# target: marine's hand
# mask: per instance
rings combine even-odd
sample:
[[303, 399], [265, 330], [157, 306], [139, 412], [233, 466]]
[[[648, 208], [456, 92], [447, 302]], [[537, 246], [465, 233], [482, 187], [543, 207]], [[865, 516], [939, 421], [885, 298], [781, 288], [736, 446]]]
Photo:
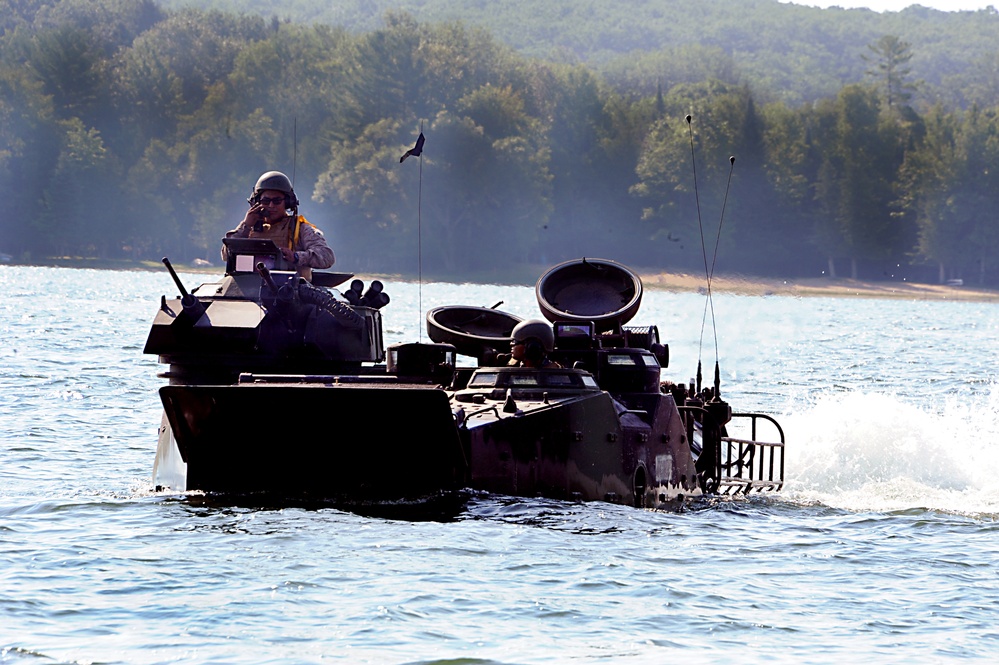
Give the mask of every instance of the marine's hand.
[[295, 255], [293, 251], [289, 249], [285, 248], [281, 248], [282, 255], [285, 260], [291, 263], [295, 263]]
[[259, 223], [265, 221], [264, 212], [264, 207], [259, 202], [252, 205], [248, 210], [241, 224], [246, 228], [250, 228]]

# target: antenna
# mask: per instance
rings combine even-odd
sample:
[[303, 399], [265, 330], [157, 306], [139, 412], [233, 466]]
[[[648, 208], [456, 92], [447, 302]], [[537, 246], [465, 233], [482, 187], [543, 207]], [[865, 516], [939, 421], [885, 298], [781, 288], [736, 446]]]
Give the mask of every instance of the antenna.
[[730, 155], [730, 169], [717, 232], [711, 265], [708, 266], [697, 184], [696, 173], [696, 165], [691, 124], [692, 116], [688, 114], [685, 119], [688, 125], [688, 130], [694, 182], [694, 189], [698, 223], [701, 237], [702, 253], [704, 262], [706, 282], [706, 296], [705, 307], [702, 320], [701, 336], [699, 340], [696, 386], [698, 393], [701, 389], [702, 376], [701, 351], [708, 310], [710, 308], [715, 351], [714, 392], [714, 399], [720, 399], [720, 381], [719, 352], [716, 320], [713, 304], [713, 294], [711, 286], [716, 263], [722, 228], [732, 179], [734, 171], [735, 157]]
[[420, 134], [417, 142], [420, 144], [419, 159], [419, 176], [418, 199], [418, 330], [419, 332], [418, 341], [422, 342], [423, 325], [419, 319], [422, 315], [423, 311], [422, 300], [422, 169], [423, 171], [422, 156], [423, 122], [421, 118], [420, 129]]
[[711, 300], [711, 281], [708, 269], [706, 255], [703, 226], [700, 207], [697, 180], [695, 152], [693, 142], [692, 123], [692, 116], [688, 113], [685, 118], [688, 128], [694, 190], [698, 226], [700, 234], [702, 253], [705, 269], [707, 298], [705, 302], [705, 311], [702, 317], [702, 324], [698, 346], [698, 360], [696, 378], [696, 389], [699, 394], [701, 390], [702, 382], [702, 369], [701, 356], [707, 309], [707, 305]]
[[[421, 118], [420, 125], [420, 132], [414, 147], [406, 151], [399, 160], [401, 163], [411, 156], [415, 156], [419, 158], [419, 170], [418, 213], [418, 300], [419, 304], [418, 314], [423, 312], [422, 301], [422, 169], [422, 154], [425, 141], [425, 137], [423, 131], [423, 121]], [[421, 342], [423, 325], [417, 325], [420, 331], [419, 338]]]

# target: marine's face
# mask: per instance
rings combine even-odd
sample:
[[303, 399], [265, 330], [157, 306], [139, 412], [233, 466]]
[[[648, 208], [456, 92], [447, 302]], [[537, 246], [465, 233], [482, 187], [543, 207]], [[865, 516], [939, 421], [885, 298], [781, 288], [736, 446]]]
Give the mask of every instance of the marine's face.
[[262, 213], [266, 220], [278, 220], [285, 216], [287, 198], [285, 193], [278, 190], [265, 190], [261, 192], [259, 201], [262, 208]]

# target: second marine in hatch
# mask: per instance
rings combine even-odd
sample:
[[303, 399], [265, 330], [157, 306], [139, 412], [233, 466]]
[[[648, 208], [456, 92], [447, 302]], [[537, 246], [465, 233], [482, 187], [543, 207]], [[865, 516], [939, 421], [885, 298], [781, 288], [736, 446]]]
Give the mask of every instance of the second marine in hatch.
[[551, 325], [544, 321], [538, 320], [524, 320], [515, 326], [511, 334], [511, 365], [534, 368], [558, 369], [562, 367], [558, 362], [552, 360], [547, 356], [554, 350], [554, 333]]

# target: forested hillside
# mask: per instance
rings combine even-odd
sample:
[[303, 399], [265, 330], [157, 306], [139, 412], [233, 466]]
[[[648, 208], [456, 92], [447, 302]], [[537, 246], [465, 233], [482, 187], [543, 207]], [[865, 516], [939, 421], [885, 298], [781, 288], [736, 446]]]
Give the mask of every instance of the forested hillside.
[[[718, 271], [770, 275], [844, 274], [870, 278], [964, 279], [999, 284], [999, 174], [999, 101], [991, 98], [999, 86], [973, 82], [990, 71], [951, 63], [951, 81], [967, 81], [945, 96], [916, 75], [920, 48], [902, 31], [875, 32], [820, 83], [789, 91], [750, 73], [748, 58], [709, 40], [662, 43], [660, 49], [611, 58], [603, 36], [590, 39], [593, 48], [527, 53], [489, 30], [427, 15], [434, 3], [420, 3], [419, 12], [378, 14], [379, 2], [341, 25], [282, 16], [162, 6], [149, 0], [0, 0], [0, 185], [9, 198], [0, 224], [0, 250], [24, 261], [64, 256], [217, 261], [220, 236], [242, 218], [251, 186], [261, 172], [277, 168], [293, 176], [304, 214], [327, 233], [343, 270], [414, 273], [421, 257], [424, 274], [457, 279], [494, 279], [575, 256], [605, 256], [645, 269], [703, 270], [702, 230], [711, 247], [721, 225]], [[721, 4], [822, 19], [812, 39], [785, 31], [787, 39], [820, 47], [826, 33], [854, 34], [853, 13], [747, 1], [689, 3], [705, 30]], [[950, 16], [930, 11], [928, 20], [963, 20], [964, 44], [978, 44], [978, 57], [999, 62], [996, 47], [999, 28], [991, 11]], [[582, 30], [581, 7], [591, 6], [601, 33], [614, 24], [627, 34], [631, 24], [602, 5], [563, 4]], [[398, 160], [422, 129], [428, 138], [422, 159]], [[635, 17], [671, 3], [619, 3]], [[542, 30], [545, 23], [520, 16], [521, 33]], [[764, 27], [745, 18], [746, 40], [758, 39]]]
[[606, 75], [607, 81], [623, 92], [639, 91], [653, 95], [658, 78], [667, 86], [711, 78], [750, 85], [759, 101], [810, 102], [836, 95], [842, 86], [864, 80], [869, 45], [886, 34], [896, 35], [912, 45], [911, 80], [921, 82], [915, 101], [940, 101], [952, 107], [999, 104], [999, 60], [996, 55], [999, 14], [994, 10], [943, 12], [919, 6], [917, 0], [904, 11], [879, 13], [865, 9], [817, 8], [766, 0], [559, 0], [289, 0], [262, 4], [259, 0], [161, 0], [161, 6], [215, 8], [295, 22], [316, 22], [343, 27], [352, 32], [366, 32], [382, 27], [386, 11], [406, 12], [420, 22], [462, 21], [467, 26], [484, 28], [498, 40], [524, 55], [567, 64], [583, 63]]

